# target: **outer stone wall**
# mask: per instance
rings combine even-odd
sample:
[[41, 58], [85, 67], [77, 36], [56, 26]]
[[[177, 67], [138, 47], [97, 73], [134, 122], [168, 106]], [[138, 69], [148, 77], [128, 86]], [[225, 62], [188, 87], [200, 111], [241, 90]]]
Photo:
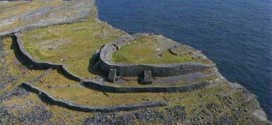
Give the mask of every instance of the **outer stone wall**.
[[150, 101], [142, 103], [136, 104], [131, 104], [108, 107], [102, 106], [97, 107], [93, 106], [87, 106], [74, 104], [70, 102], [65, 102], [67, 101], [57, 99], [53, 97], [47, 93], [40, 89], [39, 89], [32, 85], [28, 83], [22, 83], [21, 86], [22, 87], [37, 94], [39, 94], [40, 98], [48, 103], [55, 105], [61, 106], [66, 108], [79, 111], [90, 112], [104, 112], [123, 111], [127, 111], [140, 109], [152, 107], [167, 106], [167, 102], [163, 101]]
[[179, 92], [188, 92], [196, 90], [203, 88], [204, 88], [210, 85], [210, 83], [208, 82], [201, 82], [188, 85], [173, 86], [171, 87], [167, 86], [163, 86], [159, 87], [158, 86], [142, 87], [120, 87], [104, 85], [98, 82], [92, 81], [85, 81], [81, 83], [84, 86], [92, 89], [96, 89], [100, 91], [116, 93], [135, 93], [140, 92], [138, 93], [145, 92], [151, 92], [155, 93], [160, 92], [174, 93]]
[[138, 76], [143, 75], [143, 71], [149, 70], [151, 71], [153, 76], [158, 77], [163, 77], [179, 75], [195, 72], [197, 72], [214, 67], [214, 65], [205, 64], [192, 62], [187, 63], [175, 64], [135, 64], [137, 65], [131, 64], [126, 64], [118, 63], [111, 61], [112, 55], [112, 53], [116, 51], [123, 46], [128, 44], [132, 42], [136, 39], [143, 36], [147, 36], [150, 34], [137, 34], [133, 36], [125, 36], [118, 40], [108, 44], [101, 48], [100, 55], [100, 66], [102, 70], [106, 73], [108, 73], [110, 69], [116, 69], [118, 77], [119, 76]]
[[80, 77], [68, 71], [65, 65], [54, 63], [48, 62], [44, 62], [36, 61], [25, 49], [21, 37], [20, 33], [17, 33], [10, 35], [12, 38], [14, 42], [15, 46], [19, 52], [19, 53], [24, 59], [25, 60], [30, 64], [30, 66], [29, 68], [37, 69], [41, 69], [40, 70], [52, 68], [53, 69], [58, 69], [66, 76], [74, 80], [78, 81], [82, 81]]
[[51, 22], [45, 23], [33, 24], [26, 26], [20, 27], [4, 32], [0, 32], [0, 35], [1, 37], [10, 36], [8, 35], [13, 34], [17, 32], [29, 31], [30, 30], [40, 28], [51, 26], [58, 25], [69, 24], [77, 22], [82, 22], [87, 20], [84, 18], [79, 18], [81, 19], [71, 20], [64, 21], [58, 22]]

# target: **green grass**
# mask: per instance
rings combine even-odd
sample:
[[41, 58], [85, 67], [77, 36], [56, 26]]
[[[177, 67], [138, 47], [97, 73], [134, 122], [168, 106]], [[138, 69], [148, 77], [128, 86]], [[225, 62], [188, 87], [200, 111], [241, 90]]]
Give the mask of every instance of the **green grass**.
[[[18, 117], [22, 117], [21, 116], [17, 116], [17, 114], [29, 112], [32, 108], [34, 106], [43, 106], [47, 107], [47, 110], [52, 111], [53, 115], [51, 121], [55, 123], [60, 123], [61, 120], [63, 124], [63, 120], [72, 124], [79, 124], [83, 118], [88, 116], [92, 114], [91, 113], [87, 113], [74, 111], [57, 106], [52, 105], [48, 105], [41, 101], [39, 97], [34, 93], [29, 92], [29, 95], [21, 97], [14, 97], [10, 99], [0, 102], [0, 106], [20, 106], [25, 107], [21, 110], [17, 108], [13, 108], [9, 109], [9, 112]], [[15, 51], [13, 49], [12, 42], [11, 38], [5, 38], [2, 43], [3, 47], [3, 51], [5, 52], [4, 63], [0, 63], [7, 68], [7, 74], [0, 74], [0, 76], [5, 75], [7, 75], [16, 76], [17, 80], [13, 81], [10, 81], [6, 87], [4, 88], [0, 88], [0, 94], [8, 94], [3, 92], [8, 92], [19, 86], [22, 82], [27, 82], [41, 75], [44, 71], [45, 70], [32, 70], [24, 69], [24, 66], [19, 62], [18, 61], [15, 55]], [[66, 83], [73, 82], [73, 84], [77, 84], [75, 82], [68, 79], [63, 78], [62, 76], [55, 71], [52, 71], [48, 77], [45, 77], [51, 80], [49, 81], [42, 81], [44, 82], [48, 82], [55, 83], [52, 81], [55, 81], [59, 77], [63, 79], [59, 80], [58, 80], [56, 84], [62, 84]], [[15, 121], [13, 120], [11, 124], [25, 124], [21, 122], [23, 121]], [[73, 119], [71, 119], [71, 116], [73, 116]], [[0, 82], [1, 85], [3, 83], [1, 82]]]
[[[67, 65], [69, 70], [78, 75], [86, 78], [90, 78], [95, 76], [94, 74], [90, 73], [89, 69], [89, 65], [92, 65], [92, 61], [91, 58], [94, 53], [101, 48], [101, 46], [116, 39], [125, 33], [119, 30], [114, 29], [110, 27], [107, 24], [91, 19], [86, 22], [75, 23], [71, 24], [52, 26], [44, 28], [37, 29], [23, 33], [23, 38], [24, 44], [27, 50], [35, 59], [39, 60], [52, 62], [57, 63], [62, 63]], [[44, 45], [50, 46], [57, 47], [52, 49], [43, 49]], [[58, 46], [57, 45], [60, 39], [64, 39], [63, 44]], [[48, 42], [48, 45], [46, 43], [45, 41], [51, 41], [52, 42]], [[41, 46], [42, 42], [44, 42]]]
[[160, 51], [157, 49], [161, 46], [160, 44], [156, 42], [156, 36], [145, 36], [135, 40], [135, 41], [130, 44], [126, 45], [122, 47], [117, 51], [113, 53], [112, 58], [113, 61], [115, 62], [131, 64], [156, 64], [175, 63], [195, 62], [203, 62], [203, 60], [199, 59], [193, 59], [191, 54], [187, 54], [179, 56], [174, 55], [170, 53], [168, 49]]
[[160, 101], [164, 100], [164, 96], [167, 96], [167, 98], [175, 98], [177, 94], [170, 94], [172, 93], [167, 94], [153, 93], [107, 93], [100, 91], [90, 89], [80, 86], [80, 84], [75, 82], [76, 81], [69, 80], [57, 72], [53, 71], [48, 75], [44, 77], [39, 81], [34, 84], [36, 86], [45, 91], [49, 93], [56, 98], [73, 102], [73, 103], [92, 106], [115, 106], [119, 105], [126, 104], [140, 103], [148, 100], [151, 101]]
[[7, 87], [6, 86], [5, 91], [7, 91], [11, 90], [15, 87], [19, 85], [23, 82], [25, 82], [29, 81], [34, 78], [42, 74], [45, 71], [39, 70], [34, 70], [36, 71], [26, 69], [21, 63], [17, 60], [15, 50], [12, 49], [14, 44], [12, 44], [12, 39], [10, 38], [5, 38], [3, 41], [3, 51], [5, 52], [4, 63], [0, 64], [4, 66], [5, 66], [7, 70], [6, 72], [7, 73], [2, 75], [6, 75], [8, 74], [12, 76], [16, 76], [17, 80], [15, 81], [17, 82], [11, 81], [13, 83], [9, 83]]

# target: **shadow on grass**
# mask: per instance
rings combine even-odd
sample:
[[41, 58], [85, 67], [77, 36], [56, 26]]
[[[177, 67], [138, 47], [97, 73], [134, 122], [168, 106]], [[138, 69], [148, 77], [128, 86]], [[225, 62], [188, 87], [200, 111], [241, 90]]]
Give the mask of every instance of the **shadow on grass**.
[[100, 69], [99, 60], [99, 53], [97, 52], [96, 54], [95, 52], [89, 60], [89, 64], [88, 69], [89, 72], [95, 75], [101, 76], [102, 77], [107, 75], [102, 71], [101, 67]]
[[[23, 54], [22, 53], [19, 48], [19, 46], [17, 42], [16, 43], [17, 38], [15, 36], [11, 36], [12, 40], [11, 48], [13, 51], [17, 60], [25, 67], [29, 70], [38, 70], [42, 71], [43, 70], [47, 70], [51, 68], [52, 67], [34, 66], [37, 64], [34, 62], [28, 57]], [[51, 69], [57, 70], [58, 73], [66, 78], [70, 80], [76, 81], [78, 80], [76, 80], [70, 76], [65, 73], [62, 73], [65, 71], [63, 71], [59, 68], [53, 68]]]
[[24, 66], [28, 69], [31, 70], [31, 69], [38, 70], [44, 70], [46, 69], [42, 69], [33, 67], [34, 63], [34, 62], [27, 57], [24, 56], [19, 50], [19, 46], [16, 41], [17, 41], [17, 38], [15, 36], [11, 36], [12, 40], [12, 44], [10, 49], [12, 49], [14, 53], [17, 60]]

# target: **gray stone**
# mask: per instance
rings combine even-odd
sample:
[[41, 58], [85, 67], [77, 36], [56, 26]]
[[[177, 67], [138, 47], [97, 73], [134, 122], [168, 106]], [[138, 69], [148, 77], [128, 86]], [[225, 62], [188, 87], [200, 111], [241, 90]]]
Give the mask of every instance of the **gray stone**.
[[152, 73], [149, 69], [148, 71], [144, 71], [144, 76], [143, 83], [146, 84], [151, 84], [152, 82]]
[[170, 53], [174, 54], [172, 55], [180, 56], [188, 54], [192, 52], [193, 50], [193, 49], [187, 46], [181, 45], [177, 45], [179, 46], [174, 46], [174, 47], [169, 49]]
[[109, 81], [114, 83], [116, 79], [116, 69], [110, 69], [109, 73], [108, 74], [108, 79]]

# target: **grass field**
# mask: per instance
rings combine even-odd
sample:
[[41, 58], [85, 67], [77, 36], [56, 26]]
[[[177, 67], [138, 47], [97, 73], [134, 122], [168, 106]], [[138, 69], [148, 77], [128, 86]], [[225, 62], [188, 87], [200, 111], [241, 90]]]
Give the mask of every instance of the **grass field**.
[[205, 59], [197, 58], [193, 58], [193, 54], [188, 54], [180, 55], [178, 56], [173, 54], [167, 49], [161, 49], [162, 47], [160, 46], [165, 46], [162, 44], [171, 44], [171, 42], [163, 43], [156, 42], [156, 39], [160, 39], [155, 35], [153, 36], [145, 36], [137, 39], [133, 42], [120, 48], [118, 51], [114, 52], [112, 56], [112, 60], [115, 62], [130, 64], [156, 64], [175, 63], [196, 62], [203, 62], [207, 61]]
[[23, 33], [23, 38], [24, 44], [27, 50], [35, 59], [43, 61], [47, 61], [57, 63], [61, 63], [66, 64], [69, 70], [78, 75], [85, 78], [91, 78], [96, 75], [90, 72], [90, 67], [93, 63], [92, 57], [101, 47], [103, 45], [116, 39], [125, 33], [119, 30], [114, 29], [104, 23], [91, 19], [86, 22], [83, 22], [71, 24], [52, 26], [44, 28], [37, 29]]

